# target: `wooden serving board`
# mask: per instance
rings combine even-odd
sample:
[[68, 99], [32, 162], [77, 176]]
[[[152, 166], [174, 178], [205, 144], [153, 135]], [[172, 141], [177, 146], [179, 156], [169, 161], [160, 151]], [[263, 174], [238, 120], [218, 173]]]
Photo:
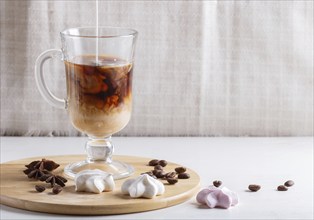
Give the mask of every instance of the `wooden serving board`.
[[[21, 209], [41, 212], [62, 214], [85, 215], [95, 215], [116, 214], [140, 212], [151, 210], [164, 208], [184, 202], [194, 196], [199, 188], [200, 180], [199, 176], [193, 171], [187, 168], [187, 172], [191, 175], [190, 179], [179, 179], [178, 183], [174, 185], [169, 185], [165, 180], [161, 180], [165, 185], [165, 193], [152, 199], [139, 198], [135, 199], [121, 193], [121, 185], [127, 179], [115, 180], [116, 186], [114, 191], [97, 194], [82, 192], [76, 192], [75, 189], [74, 181], [69, 179], [61, 193], [56, 195], [52, 193], [50, 187], [40, 194], [34, 188], [36, 184], [45, 184], [36, 180], [29, 179], [23, 172], [25, 165], [35, 160], [39, 160], [42, 158], [53, 160], [61, 165], [55, 172], [62, 175], [64, 166], [70, 163], [86, 159], [84, 155], [69, 155], [67, 156], [50, 156], [22, 159], [1, 164], [0, 197], [1, 204]], [[134, 178], [144, 172], [151, 170], [154, 168], [147, 165], [151, 158], [146, 158], [130, 156], [116, 156], [112, 159], [122, 161], [130, 164], [134, 167], [136, 171], [130, 178]], [[167, 172], [174, 171], [174, 168], [182, 165], [180, 165], [168, 162], [168, 165], [163, 169]]]

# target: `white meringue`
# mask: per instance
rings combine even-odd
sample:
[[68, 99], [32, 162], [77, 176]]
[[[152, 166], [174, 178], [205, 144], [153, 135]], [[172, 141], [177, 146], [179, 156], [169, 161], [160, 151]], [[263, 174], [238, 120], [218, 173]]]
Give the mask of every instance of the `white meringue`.
[[229, 207], [237, 205], [239, 201], [237, 194], [234, 192], [225, 187], [221, 188], [217, 188], [213, 186], [210, 186], [209, 188], [201, 190], [197, 195], [196, 199], [198, 203], [204, 204], [208, 206], [209, 208], [213, 208], [218, 207], [228, 209]]
[[161, 195], [165, 192], [165, 188], [163, 184], [163, 183], [158, 180], [155, 179], [147, 174], [142, 174], [142, 175], [134, 179], [129, 179], [125, 181], [122, 185], [121, 190], [123, 194], [129, 194], [132, 198], [136, 198], [140, 197], [149, 198], [151, 199], [157, 195]]
[[75, 190], [79, 192], [83, 191], [88, 192], [98, 193], [98, 194], [104, 191], [111, 191], [114, 189], [115, 185], [114, 180], [112, 174], [107, 173], [103, 171], [96, 169], [94, 170], [84, 170], [76, 174], [75, 179], [75, 186], [76, 186]]

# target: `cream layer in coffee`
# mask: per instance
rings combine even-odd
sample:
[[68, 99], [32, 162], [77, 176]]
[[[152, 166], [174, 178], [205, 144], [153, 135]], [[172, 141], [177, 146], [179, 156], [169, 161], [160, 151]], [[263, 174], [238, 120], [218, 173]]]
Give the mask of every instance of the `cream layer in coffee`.
[[67, 94], [68, 112], [72, 123], [74, 127], [92, 137], [101, 138], [110, 135], [119, 131], [126, 126], [131, 116], [132, 92], [132, 72], [133, 68], [132, 64], [117, 58], [108, 56], [99, 56], [98, 63], [95, 63], [95, 56], [90, 55], [76, 57], [70, 61], [65, 61], [67, 84]]

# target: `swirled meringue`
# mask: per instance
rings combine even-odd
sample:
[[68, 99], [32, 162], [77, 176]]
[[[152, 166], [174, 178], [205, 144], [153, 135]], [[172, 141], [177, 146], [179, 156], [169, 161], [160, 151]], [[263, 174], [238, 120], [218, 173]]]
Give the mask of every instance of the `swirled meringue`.
[[79, 192], [85, 191], [86, 192], [100, 193], [104, 191], [111, 191], [114, 189], [115, 185], [114, 180], [112, 175], [103, 171], [96, 169], [94, 170], [84, 170], [76, 174], [75, 179], [75, 186], [76, 186], [75, 190]]
[[129, 179], [125, 181], [122, 185], [121, 190], [123, 194], [129, 194], [131, 198], [136, 198], [140, 197], [149, 198], [151, 199], [157, 195], [161, 195], [165, 192], [165, 188], [163, 184], [160, 181], [153, 178], [147, 174], [143, 174], [138, 177], [134, 179]]
[[198, 193], [196, 199], [198, 203], [207, 205], [209, 208], [213, 208], [218, 207], [228, 209], [229, 207], [237, 205], [239, 201], [236, 193], [232, 191], [225, 187], [221, 188], [217, 188], [213, 186], [209, 186], [211, 187], [202, 190]]

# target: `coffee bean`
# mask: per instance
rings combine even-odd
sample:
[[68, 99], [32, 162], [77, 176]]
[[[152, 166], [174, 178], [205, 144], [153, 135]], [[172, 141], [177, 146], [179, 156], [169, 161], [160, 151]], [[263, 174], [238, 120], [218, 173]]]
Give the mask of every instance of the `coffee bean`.
[[169, 172], [165, 174], [165, 178], [168, 178], [166, 179], [171, 178], [175, 178], [177, 174], [175, 173], [177, 172]]
[[158, 164], [159, 165], [157, 165], [153, 168], [156, 170], [163, 170], [163, 167], [162, 166]]
[[160, 170], [155, 170], [155, 168], [152, 172], [155, 177], [156, 175], [159, 171], [162, 171]]
[[175, 170], [178, 174], [186, 172], [186, 168], [184, 167], [178, 167], [176, 168], [175, 169]]
[[222, 181], [216, 180], [214, 182], [213, 180], [213, 185], [216, 187], [220, 187], [222, 185]]
[[165, 176], [165, 172], [161, 170], [157, 170], [156, 174], [154, 175], [158, 178], [163, 178]]
[[178, 179], [174, 178], [167, 178], [167, 182], [172, 185], [177, 183], [178, 181]]
[[279, 185], [277, 188], [278, 191], [286, 191], [289, 189], [287, 187], [283, 185]]
[[189, 179], [190, 177], [191, 176], [187, 173], [181, 173], [179, 174], [178, 175], [178, 179]]
[[154, 159], [150, 161], [149, 161], [148, 165], [151, 166], [155, 166], [159, 164], [159, 160], [155, 159]]
[[287, 181], [283, 184], [287, 187], [290, 187], [294, 185], [294, 181], [290, 180]]
[[248, 189], [253, 192], [256, 192], [260, 190], [261, 188], [261, 186], [260, 185], [252, 184], [248, 186]]
[[59, 194], [63, 189], [61, 186], [57, 185], [55, 185], [52, 190], [53, 193], [55, 194]]
[[159, 162], [159, 166], [160, 164], [163, 168], [164, 167], [168, 164], [166, 160], [160, 160]]
[[45, 191], [46, 187], [45, 189], [45, 186], [41, 185], [35, 185], [35, 188], [37, 192], [41, 192]]

